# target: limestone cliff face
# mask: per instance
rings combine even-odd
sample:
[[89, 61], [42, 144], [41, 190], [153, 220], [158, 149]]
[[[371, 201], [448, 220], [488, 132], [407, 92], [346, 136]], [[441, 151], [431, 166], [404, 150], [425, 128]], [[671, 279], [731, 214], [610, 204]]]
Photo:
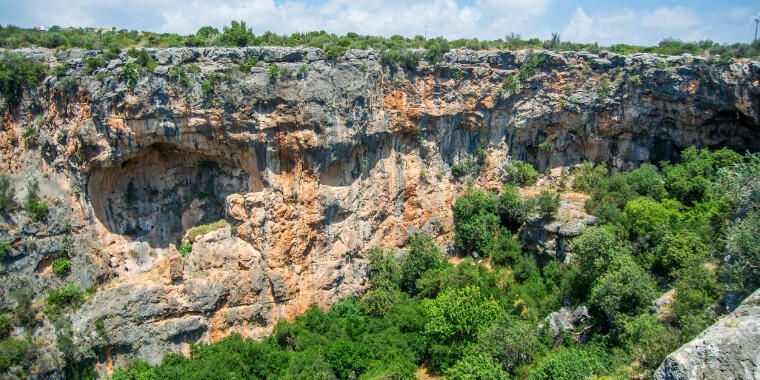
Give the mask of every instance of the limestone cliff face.
[[[126, 54], [89, 74], [84, 61], [100, 52], [27, 50], [17, 52], [59, 68], [65, 75], [47, 77], [40, 86], [26, 89], [20, 106], [1, 104], [0, 167], [14, 179], [19, 204], [25, 196], [27, 180], [37, 179], [42, 197], [53, 204], [45, 222], [32, 222], [20, 208], [8, 215], [2, 236], [14, 246], [3, 268], [3, 308], [14, 308], [10, 290], [27, 286], [39, 295], [68, 282], [95, 290], [81, 310], [70, 313], [74, 341], [83, 347], [92, 347], [102, 372], [134, 355], [155, 363], [165, 352], [182, 352], [190, 342], [216, 340], [234, 331], [255, 338], [267, 333], [279, 318], [291, 318], [315, 303], [325, 308], [338, 299], [366, 289], [363, 252], [371, 246], [403, 246], [408, 232], [422, 229], [444, 246], [452, 239], [452, 202], [468, 183], [452, 178], [451, 166], [468, 160], [481, 148], [486, 151], [488, 167], [472, 177], [476, 186], [498, 189], [504, 178], [504, 164], [511, 158], [529, 161], [542, 170], [589, 161], [605, 161], [615, 169], [633, 168], [641, 163], [674, 158], [677, 151], [690, 145], [754, 150], [760, 134], [760, 63], [744, 61], [717, 67], [698, 57], [621, 56], [612, 54], [451, 51], [435, 66], [423, 60], [414, 72], [382, 66], [378, 51], [350, 51], [338, 61], [323, 60], [321, 50], [305, 48], [185, 48], [146, 50], [158, 65], [151, 73], [140, 67], [138, 79], [130, 84], [127, 75], [134, 65]], [[65, 279], [50, 273], [50, 261], [63, 255], [72, 259], [72, 272]], [[230, 224], [204, 234], [186, 234], [193, 226], [223, 218]], [[39, 373], [53, 373], [58, 353], [53, 349], [40, 359]], [[45, 319], [38, 324], [38, 339], [54, 341], [53, 326]], [[182, 239], [193, 238], [192, 252], [183, 260], [175, 248]], [[241, 73], [239, 63], [255, 57], [261, 64]], [[517, 89], [504, 85], [506, 76], [518, 77], [523, 76]], [[525, 67], [538, 63], [534, 74]], [[23, 137], [30, 126], [37, 133]]]

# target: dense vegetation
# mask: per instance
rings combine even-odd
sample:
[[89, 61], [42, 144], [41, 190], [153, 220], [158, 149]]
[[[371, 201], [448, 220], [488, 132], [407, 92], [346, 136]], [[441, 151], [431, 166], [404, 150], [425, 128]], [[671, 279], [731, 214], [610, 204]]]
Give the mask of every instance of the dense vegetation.
[[[633, 171], [609, 175], [606, 166], [587, 164], [576, 168], [574, 187], [592, 194], [585, 206], [603, 222], [587, 229], [570, 244], [575, 258], [568, 266], [553, 261], [540, 265], [511, 235], [536, 207], [527, 207], [514, 185], [507, 185], [500, 194], [473, 189], [461, 196], [453, 207], [456, 220], [456, 242], [462, 253], [476, 252], [481, 260], [466, 259], [457, 265], [449, 264], [430, 237], [416, 235], [407, 245], [408, 252], [399, 262], [393, 252], [375, 248], [368, 252], [370, 289], [363, 297], [343, 299], [326, 312], [314, 307], [291, 322], [279, 321], [272, 335], [262, 341], [246, 340], [235, 334], [214, 344], [192, 345], [190, 358], [171, 353], [156, 367], [137, 360], [115, 372], [114, 379], [202, 379], [253, 378], [320, 379], [412, 379], [420, 367], [451, 379], [581, 379], [593, 375], [621, 378], [650, 374], [670, 352], [714, 321], [721, 296], [729, 291], [744, 296], [758, 286], [760, 262], [760, 154], [742, 156], [728, 150], [709, 151], [690, 148], [682, 152], [680, 163], [643, 166]], [[547, 314], [564, 306], [588, 305], [592, 319], [576, 329], [554, 336], [543, 321]], [[651, 301], [674, 288], [672, 302], [665, 312], [650, 312]]]
[[10, 25], [0, 28], [0, 46], [7, 48], [38, 46], [50, 48], [82, 48], [109, 51], [125, 49], [131, 47], [234, 46], [308, 46], [324, 49], [327, 58], [341, 56], [347, 49], [363, 49], [372, 48], [389, 52], [387, 63], [394, 63], [410, 68], [416, 66], [417, 56], [406, 53], [404, 49], [423, 48], [427, 59], [434, 62], [451, 48], [467, 48], [477, 50], [499, 49], [508, 50], [539, 48], [561, 51], [574, 51], [585, 50], [595, 52], [606, 50], [622, 54], [645, 52], [669, 55], [678, 55], [686, 53], [728, 57], [760, 57], [760, 42], [726, 45], [707, 40], [696, 42], [685, 42], [674, 39], [665, 39], [655, 46], [648, 47], [620, 44], [604, 47], [597, 44], [579, 43], [560, 41], [559, 35], [554, 35], [551, 39], [543, 40], [536, 38], [524, 39], [519, 35], [511, 34], [502, 39], [483, 41], [473, 38], [448, 41], [440, 37], [429, 39], [419, 35], [411, 39], [396, 35], [389, 38], [351, 33], [341, 36], [320, 31], [283, 35], [267, 32], [257, 35], [242, 21], [233, 21], [221, 30], [208, 26], [201, 27], [195, 34], [185, 35], [118, 30], [98, 30], [90, 28], [62, 28], [54, 26], [47, 31], [20, 28]]

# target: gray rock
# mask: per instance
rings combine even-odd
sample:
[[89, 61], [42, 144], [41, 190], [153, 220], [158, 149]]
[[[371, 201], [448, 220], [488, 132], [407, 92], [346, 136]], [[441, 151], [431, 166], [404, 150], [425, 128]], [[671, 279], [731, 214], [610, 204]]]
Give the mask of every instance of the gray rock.
[[654, 380], [709, 379], [726, 379], [747, 380], [760, 379], [760, 290], [757, 290], [743, 301], [741, 305], [732, 313], [722, 318], [695, 338], [668, 356], [654, 374]]

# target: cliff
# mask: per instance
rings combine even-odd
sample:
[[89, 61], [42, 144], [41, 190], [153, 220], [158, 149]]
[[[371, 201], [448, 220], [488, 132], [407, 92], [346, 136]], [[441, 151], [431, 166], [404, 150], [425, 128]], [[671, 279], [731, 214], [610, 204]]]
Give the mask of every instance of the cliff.
[[[690, 145], [755, 150], [760, 133], [760, 62], [740, 62], [717, 66], [700, 57], [571, 53], [452, 50], [436, 65], [422, 60], [414, 71], [382, 64], [380, 52], [351, 50], [338, 60], [323, 60], [321, 50], [306, 48], [236, 48], [145, 49], [156, 65], [144, 68], [124, 53], [98, 69], [86, 64], [98, 51], [16, 50], [58, 70], [35, 87], [26, 88], [19, 105], [0, 104], [4, 122], [0, 134], [0, 168], [13, 179], [17, 204], [23, 203], [30, 179], [39, 182], [39, 196], [52, 205], [44, 221], [34, 221], [19, 206], [7, 215], [1, 237], [12, 244], [2, 270], [2, 307], [10, 310], [18, 305], [10, 295], [14, 289], [31, 288], [39, 311], [45, 293], [70, 282], [90, 290], [83, 307], [69, 312], [72, 340], [78, 347], [91, 348], [101, 373], [135, 356], [157, 363], [166, 352], [187, 352], [190, 342], [216, 340], [234, 331], [253, 338], [265, 335], [279, 318], [291, 318], [315, 303], [324, 308], [336, 300], [366, 290], [363, 252], [373, 246], [400, 247], [412, 231], [423, 230], [443, 245], [452, 240], [452, 202], [471, 183], [491, 190], [502, 186], [505, 163], [512, 158], [531, 162], [542, 171], [590, 161], [605, 161], [615, 170], [676, 158], [677, 151]], [[53, 323], [39, 312], [34, 336], [51, 347], [38, 358], [35, 371], [42, 376], [60, 375], [61, 352], [53, 347], [57, 337]], [[452, 165], [469, 169], [476, 155], [487, 163], [482, 171], [471, 170], [471, 181], [453, 177]], [[60, 256], [71, 259], [71, 273], [62, 277], [52, 273], [51, 262]], [[177, 250], [181, 241], [192, 243], [192, 250], [182, 259]], [[240, 65], [256, 58], [259, 65]]]

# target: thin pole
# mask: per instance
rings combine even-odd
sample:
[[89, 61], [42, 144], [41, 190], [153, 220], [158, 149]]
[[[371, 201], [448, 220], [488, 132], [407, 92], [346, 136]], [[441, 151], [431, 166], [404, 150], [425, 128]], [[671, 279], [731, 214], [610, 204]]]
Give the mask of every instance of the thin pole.
[[760, 25], [760, 18], [755, 18], [754, 20], [756, 24], [755, 36], [753, 41], [756, 40], [757, 40], [758, 26], [759, 23]]

